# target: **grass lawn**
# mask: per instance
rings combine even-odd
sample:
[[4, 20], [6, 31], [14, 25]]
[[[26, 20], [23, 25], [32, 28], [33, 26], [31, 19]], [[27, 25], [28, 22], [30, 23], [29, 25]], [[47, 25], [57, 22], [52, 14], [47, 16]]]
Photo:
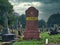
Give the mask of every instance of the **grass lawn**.
[[60, 43], [60, 34], [52, 35], [48, 35], [46, 31], [45, 33], [40, 33], [41, 37], [41, 39], [39, 41], [37, 40], [32, 39], [34, 40], [24, 40], [21, 38], [17, 41], [14, 43], [12, 44], [15, 45], [45, 45], [45, 41], [47, 37], [49, 39], [49, 43]]

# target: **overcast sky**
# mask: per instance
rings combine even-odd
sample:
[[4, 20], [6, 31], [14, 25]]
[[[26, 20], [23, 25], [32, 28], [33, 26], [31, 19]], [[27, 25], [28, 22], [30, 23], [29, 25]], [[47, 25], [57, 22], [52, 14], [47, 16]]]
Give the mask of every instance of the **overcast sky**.
[[60, 13], [60, 0], [9, 0], [9, 1], [13, 6], [14, 11], [20, 14], [21, 16], [21, 14], [25, 14], [25, 11], [31, 6], [32, 6], [39, 10], [39, 17], [38, 15], [39, 20], [44, 19], [46, 22], [48, 20], [49, 16], [50, 16], [55, 13]]

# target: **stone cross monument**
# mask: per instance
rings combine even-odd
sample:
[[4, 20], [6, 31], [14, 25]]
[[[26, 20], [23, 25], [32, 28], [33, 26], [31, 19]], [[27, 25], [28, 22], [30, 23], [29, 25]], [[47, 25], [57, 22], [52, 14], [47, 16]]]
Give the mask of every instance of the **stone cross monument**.
[[27, 9], [26, 12], [26, 29], [24, 33], [24, 39], [28, 40], [29, 39], [39, 39], [39, 35], [38, 28], [38, 10], [36, 8], [32, 7], [31, 7]]

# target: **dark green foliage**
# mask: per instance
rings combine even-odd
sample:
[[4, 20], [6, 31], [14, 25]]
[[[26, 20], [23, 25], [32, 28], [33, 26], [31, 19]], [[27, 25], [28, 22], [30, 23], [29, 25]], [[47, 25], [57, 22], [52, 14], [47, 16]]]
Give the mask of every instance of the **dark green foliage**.
[[[0, 0], [0, 25], [4, 26], [5, 20], [6, 19], [8, 19], [10, 21], [12, 17], [12, 15], [11, 17], [13, 10], [13, 6], [7, 1], [9, 0]], [[10, 23], [10, 22], [9, 21], [9, 23]]]
[[46, 27], [46, 22], [43, 20], [38, 20], [38, 24], [39, 28], [42, 28], [43, 26]]
[[22, 14], [19, 18], [19, 20], [21, 23], [23, 28], [25, 28], [26, 22], [26, 15]]
[[58, 13], [59, 14], [54, 14], [50, 16], [47, 23], [49, 28], [51, 25], [53, 28], [54, 24], [60, 25], [60, 14]]
[[8, 25], [11, 26], [15, 24], [16, 24], [17, 20], [18, 20], [18, 16], [14, 15], [10, 15], [8, 18]]
[[12, 11], [13, 6], [7, 1], [9, 0], [0, 0], [0, 13], [2, 14], [6, 12], [11, 13]]

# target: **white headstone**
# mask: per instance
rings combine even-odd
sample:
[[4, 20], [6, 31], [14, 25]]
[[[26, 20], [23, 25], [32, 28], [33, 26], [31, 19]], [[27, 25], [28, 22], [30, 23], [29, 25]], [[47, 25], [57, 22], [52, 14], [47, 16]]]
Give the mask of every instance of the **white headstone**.
[[47, 38], [45, 44], [46, 42], [46, 45], [48, 44], [48, 40]]

